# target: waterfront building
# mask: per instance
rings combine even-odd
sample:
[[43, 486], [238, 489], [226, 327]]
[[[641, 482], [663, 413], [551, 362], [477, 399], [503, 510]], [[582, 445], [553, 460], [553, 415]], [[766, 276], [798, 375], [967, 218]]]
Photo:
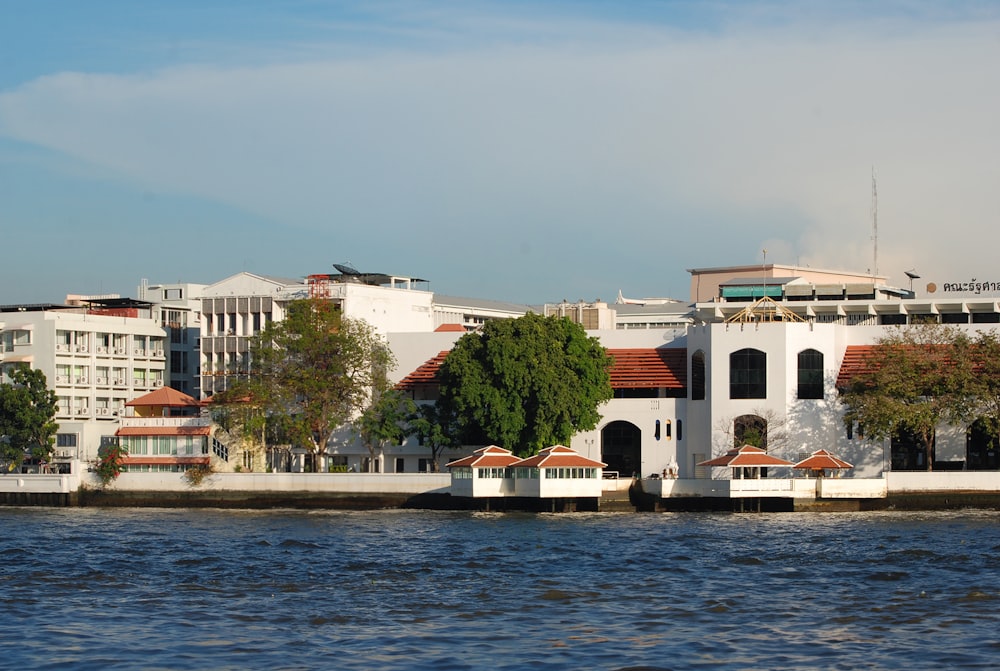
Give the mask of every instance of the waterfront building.
[[[573, 436], [569, 446], [584, 456], [605, 463], [622, 477], [657, 475], [676, 467], [680, 478], [727, 477], [700, 464], [743, 444], [747, 435], [762, 435], [769, 453], [795, 463], [818, 449], [827, 449], [855, 465], [845, 477], [874, 477], [893, 469], [924, 469], [920, 447], [904, 437], [873, 444], [844, 422], [838, 391], [864, 351], [894, 327], [933, 322], [971, 331], [1000, 329], [1000, 286], [988, 283], [928, 283], [922, 293], [889, 285], [884, 276], [778, 265], [693, 269], [691, 301], [684, 326], [621, 328], [616, 314], [623, 304], [558, 304], [546, 307], [546, 314], [560, 313], [586, 325], [602, 326], [587, 332], [599, 339], [616, 361], [611, 371], [614, 398], [602, 406], [600, 426]], [[998, 468], [997, 451], [964, 427], [939, 426], [933, 459], [935, 470]], [[401, 334], [392, 334], [393, 349], [415, 359], [413, 349], [424, 348], [424, 359], [400, 377], [399, 387], [422, 403], [436, 399], [436, 370], [448, 350]]]
[[167, 359], [167, 384], [172, 388], [194, 397], [200, 397], [199, 348], [201, 305], [201, 295], [206, 285], [193, 283], [150, 284], [143, 279], [138, 288], [137, 299], [150, 302], [153, 306], [153, 315], [167, 333], [167, 346], [165, 352]]
[[[182, 472], [194, 466], [206, 467], [210, 466], [211, 421], [202, 410], [202, 404], [192, 397], [169, 387], [164, 387], [126, 402], [124, 411], [119, 417], [119, 426], [114, 434], [127, 452], [124, 463], [125, 470], [132, 472]], [[220, 447], [216, 442], [216, 455]]]
[[0, 305], [0, 380], [7, 382], [13, 366], [29, 366], [43, 372], [58, 401], [56, 447], [56, 456], [86, 460], [95, 459], [103, 438], [114, 434], [118, 417], [133, 396], [162, 388], [166, 379], [166, 333], [152, 314], [150, 303], [116, 296], [93, 297], [69, 296], [66, 304]]

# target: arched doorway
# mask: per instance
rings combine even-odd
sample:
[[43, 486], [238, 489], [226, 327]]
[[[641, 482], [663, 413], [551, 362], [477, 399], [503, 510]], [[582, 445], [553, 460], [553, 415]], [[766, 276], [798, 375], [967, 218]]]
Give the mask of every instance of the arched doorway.
[[978, 419], [968, 428], [966, 442], [966, 469], [971, 470], [995, 470], [1000, 469], [1000, 441], [989, 430], [985, 420]]
[[641, 465], [641, 430], [635, 425], [626, 421], [614, 421], [605, 426], [601, 432], [601, 460], [607, 464], [606, 470], [617, 471], [622, 477], [630, 477], [638, 473]]

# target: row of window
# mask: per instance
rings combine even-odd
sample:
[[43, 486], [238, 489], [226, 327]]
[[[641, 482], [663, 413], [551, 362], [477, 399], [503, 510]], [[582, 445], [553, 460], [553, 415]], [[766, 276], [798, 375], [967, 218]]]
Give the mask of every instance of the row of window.
[[124, 436], [120, 438], [120, 444], [131, 455], [174, 456], [198, 456], [208, 454], [207, 442], [203, 436]]
[[[595, 479], [599, 477], [597, 467], [565, 467], [540, 469], [536, 468], [513, 468], [492, 467], [476, 469], [478, 479], [507, 479], [511, 478], [524, 479], [540, 479], [540, 470], [544, 470], [544, 479]], [[455, 479], [472, 479], [472, 468], [454, 468], [452, 474]]]
[[[765, 399], [767, 390], [767, 355], [762, 351], [750, 348], [745, 348], [730, 354], [730, 399]], [[814, 349], [805, 349], [797, 355], [797, 399], [824, 399], [824, 354]], [[691, 356], [691, 400], [705, 400], [706, 392], [706, 374], [705, 353], [699, 350]]]
[[162, 355], [164, 351], [164, 339], [160, 337], [153, 337], [131, 334], [62, 330], [57, 330], [55, 338], [56, 351], [73, 352], [90, 352], [92, 348], [97, 354], [111, 354], [126, 355], [130, 353], [138, 355]]

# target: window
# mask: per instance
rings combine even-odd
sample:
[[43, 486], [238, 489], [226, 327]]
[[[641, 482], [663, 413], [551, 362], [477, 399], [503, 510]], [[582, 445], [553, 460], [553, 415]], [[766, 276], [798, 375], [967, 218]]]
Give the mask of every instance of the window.
[[730, 399], [749, 399], [766, 398], [766, 354], [759, 350], [747, 348], [730, 354]]
[[798, 399], [824, 399], [824, 383], [823, 376], [824, 358], [822, 353], [813, 349], [808, 349], [798, 353]]
[[734, 447], [738, 447], [747, 444], [767, 450], [767, 441], [768, 425], [767, 420], [757, 415], [743, 415], [734, 419], [733, 427]]
[[56, 433], [56, 448], [74, 448], [78, 446], [78, 434], [62, 433]]
[[692, 400], [705, 400], [706, 388], [706, 379], [705, 356], [704, 352], [699, 350], [692, 355], [691, 364], [691, 396]]

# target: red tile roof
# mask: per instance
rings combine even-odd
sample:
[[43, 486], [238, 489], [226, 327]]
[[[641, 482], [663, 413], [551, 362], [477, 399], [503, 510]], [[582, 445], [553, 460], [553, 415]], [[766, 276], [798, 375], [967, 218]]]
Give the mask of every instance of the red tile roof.
[[698, 463], [697, 466], [707, 466], [746, 467], [789, 466], [793, 463], [768, 454], [761, 448], [744, 444], [742, 447], [732, 449], [722, 456]]
[[396, 385], [396, 389], [403, 390], [411, 390], [417, 386], [424, 385], [435, 385], [440, 383], [437, 376], [441, 365], [450, 351], [445, 350], [440, 352], [434, 357], [430, 359], [406, 376]]
[[192, 397], [170, 387], [162, 387], [155, 391], [135, 398], [125, 404], [126, 406], [137, 407], [142, 406], [146, 407], [151, 406], [174, 407], [195, 407], [201, 405], [198, 401]]
[[466, 328], [462, 324], [452, 323], [438, 325], [434, 332], [466, 332]]
[[[610, 371], [611, 385], [613, 389], [637, 388], [653, 388], [686, 389], [687, 376], [686, 363], [686, 348], [633, 348], [629, 349], [607, 349], [614, 362]], [[437, 376], [442, 363], [449, 352], [443, 350], [405, 377], [396, 385], [397, 389], [410, 390], [419, 385], [431, 385], [440, 383]]]
[[876, 348], [871, 345], [853, 345], [847, 347], [836, 381], [836, 388], [842, 389], [849, 388], [851, 381], [856, 377], [873, 371], [871, 355]]
[[[844, 389], [850, 386], [852, 380], [856, 377], [875, 372], [881, 363], [877, 353], [881, 347], [891, 347], [887, 345], [852, 345], [847, 347], [837, 378], [836, 385], [838, 389]], [[928, 352], [942, 355], [942, 361], [947, 364], [950, 360], [946, 344], [926, 346]], [[974, 370], [981, 370], [983, 363], [982, 358], [973, 361]]]
[[794, 464], [793, 468], [798, 469], [820, 470], [829, 469], [848, 469], [853, 468], [853, 465], [835, 456], [825, 449], [821, 449], [815, 451], [807, 458]]
[[512, 468], [530, 467], [541, 468], [576, 467], [591, 468], [603, 468], [608, 464], [585, 457], [572, 449], [561, 445], [557, 445], [543, 449], [537, 454], [519, 461], [511, 465]]
[[496, 467], [500, 468], [509, 466], [520, 459], [511, 453], [511, 451], [492, 445], [475, 450], [472, 455], [447, 463], [445, 468], [462, 467], [475, 467], [479, 468]]
[[613, 357], [614, 363], [610, 371], [611, 385], [613, 389], [636, 388], [653, 388], [686, 389], [687, 375], [687, 350], [682, 348], [634, 348], [630, 349], [609, 349], [608, 353]]

